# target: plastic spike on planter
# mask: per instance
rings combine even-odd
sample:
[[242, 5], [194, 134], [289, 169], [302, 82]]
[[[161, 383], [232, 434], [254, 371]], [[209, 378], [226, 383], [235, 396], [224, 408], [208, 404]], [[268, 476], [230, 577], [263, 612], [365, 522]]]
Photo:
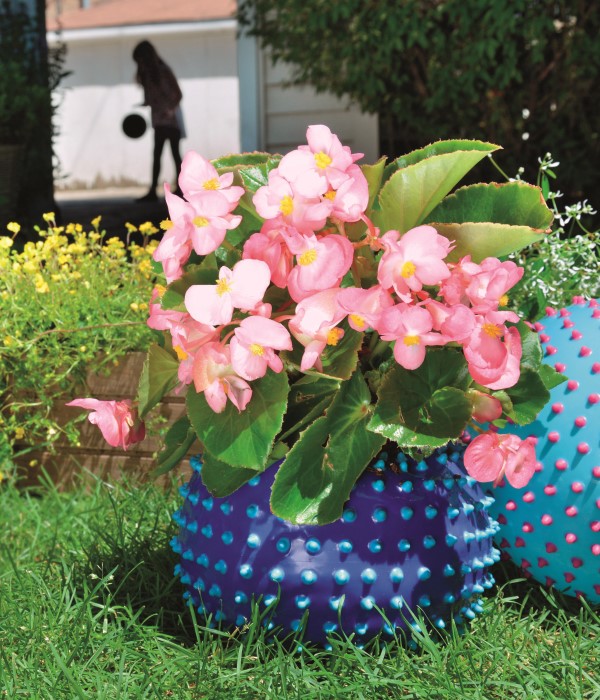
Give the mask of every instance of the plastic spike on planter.
[[281, 627], [284, 633], [301, 631], [305, 641], [326, 645], [328, 634], [354, 634], [358, 645], [380, 633], [391, 640], [395, 628], [411, 634], [413, 615], [422, 614], [436, 629], [444, 629], [455, 615], [460, 622], [468, 621], [482, 610], [478, 596], [494, 584], [488, 568], [501, 556], [491, 541], [499, 526], [487, 513], [492, 501], [472, 479], [465, 479], [461, 466], [463, 446], [449, 445], [419, 464], [405, 458], [397, 470], [383, 451], [356, 484], [340, 520], [325, 526], [295, 526], [272, 515], [268, 504], [275, 468], [271, 468], [225, 499], [214, 499], [202, 485], [200, 459], [192, 460], [194, 475], [182, 491], [184, 504], [174, 517], [182, 529], [171, 545], [182, 556], [176, 570], [195, 606], [227, 626], [242, 626], [249, 617], [252, 599], [260, 600], [263, 607], [273, 606], [272, 614], [264, 618], [274, 627]]
[[533, 423], [522, 427], [511, 425], [509, 430], [521, 437], [532, 435], [537, 438], [538, 469], [525, 489], [516, 490], [507, 484], [494, 489], [495, 504], [491, 511], [501, 524], [497, 542], [505, 555], [523, 569], [525, 575], [570, 595], [586, 597], [592, 604], [600, 603], [600, 308], [599, 302], [578, 299], [577, 303], [560, 310], [550, 310], [537, 325], [546, 361], [568, 377], [568, 381], [552, 389], [550, 401]]

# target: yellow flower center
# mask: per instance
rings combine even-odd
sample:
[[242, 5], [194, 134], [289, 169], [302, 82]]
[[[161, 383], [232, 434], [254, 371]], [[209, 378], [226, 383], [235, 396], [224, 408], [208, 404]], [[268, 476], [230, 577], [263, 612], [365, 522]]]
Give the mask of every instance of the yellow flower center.
[[410, 346], [419, 345], [420, 343], [420, 337], [417, 335], [407, 335], [403, 338], [403, 342], [406, 346]]
[[177, 345], [173, 347], [173, 348], [179, 360], [182, 361], [186, 360], [188, 357], [188, 353], [184, 351], [182, 347], [179, 345]]
[[509, 298], [507, 294], [505, 294], [501, 296], [499, 300], [499, 306], [505, 307], [507, 306], [509, 302]]
[[216, 292], [219, 296], [223, 296], [225, 294], [230, 292], [232, 288], [230, 281], [225, 278], [222, 278], [218, 280], [216, 287]]
[[403, 278], [408, 278], [414, 275], [416, 268], [415, 264], [410, 261], [406, 261], [403, 265], [400, 273]]
[[344, 333], [342, 329], [336, 328], [332, 328], [328, 333], [326, 343], [331, 346], [336, 346]]
[[332, 201], [334, 200], [336, 195], [336, 191], [332, 189], [329, 189], [324, 195], [324, 197]]
[[203, 183], [203, 188], [206, 190], [215, 190], [219, 189], [219, 182], [217, 178], [211, 178]]
[[284, 216], [288, 216], [292, 214], [294, 206], [292, 197], [286, 194], [281, 200], [279, 209]]
[[196, 216], [192, 221], [193, 225], [197, 227], [204, 227], [208, 225], [208, 220], [205, 218], [200, 216]]
[[330, 165], [332, 161], [331, 157], [321, 151], [313, 155], [316, 164], [319, 169], [324, 169]]
[[489, 336], [496, 339], [501, 337], [503, 333], [502, 329], [498, 325], [491, 323], [487, 322], [483, 324], [483, 331]]
[[362, 330], [366, 325], [365, 319], [361, 316], [356, 314], [350, 314], [349, 318], [353, 323], [356, 326]]
[[317, 258], [317, 251], [314, 249], [310, 249], [298, 256], [298, 263], [303, 266], [307, 266], [315, 262]]
[[264, 347], [259, 344], [253, 343], [249, 346], [249, 348], [250, 352], [255, 355], [261, 357], [264, 355]]

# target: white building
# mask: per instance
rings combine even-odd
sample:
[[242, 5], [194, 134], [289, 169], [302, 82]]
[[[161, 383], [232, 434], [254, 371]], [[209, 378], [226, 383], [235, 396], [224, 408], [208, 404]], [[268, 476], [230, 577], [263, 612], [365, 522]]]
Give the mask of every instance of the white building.
[[[141, 107], [142, 91], [134, 79], [136, 66], [131, 57], [134, 46], [143, 39], [151, 41], [176, 74], [184, 96], [182, 104], [187, 133], [181, 151], [194, 150], [209, 158], [240, 151], [261, 150], [284, 152], [304, 141], [308, 124], [325, 123], [355, 151], [364, 151], [366, 163], [378, 158], [378, 129], [376, 116], [365, 115], [330, 95], [317, 94], [310, 88], [282, 88], [287, 71], [281, 65], [274, 68], [254, 40], [246, 36], [238, 37], [234, 0], [106, 0], [98, 4], [82, 0], [83, 7], [66, 8], [70, 0], [63, 0], [63, 11], [57, 16], [48, 8], [48, 42], [64, 41], [68, 48], [66, 70], [72, 71], [59, 88], [60, 105], [57, 117], [59, 132], [55, 145], [61, 176], [56, 182], [57, 189], [82, 189], [149, 184], [152, 152], [152, 129], [136, 140], [128, 139], [121, 130], [122, 118], [134, 111], [144, 115], [149, 123], [149, 108]], [[164, 147], [161, 180], [175, 180], [168, 146]]]

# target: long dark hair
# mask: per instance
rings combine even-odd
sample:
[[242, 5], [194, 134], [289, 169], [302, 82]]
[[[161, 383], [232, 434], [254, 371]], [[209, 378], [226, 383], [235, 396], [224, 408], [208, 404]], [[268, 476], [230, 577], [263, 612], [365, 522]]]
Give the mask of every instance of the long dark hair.
[[159, 69], [161, 65], [166, 65], [160, 57], [152, 44], [148, 40], [143, 40], [135, 46], [132, 56], [138, 67], [136, 77], [138, 84], [145, 85], [149, 80], [157, 81], [159, 77]]

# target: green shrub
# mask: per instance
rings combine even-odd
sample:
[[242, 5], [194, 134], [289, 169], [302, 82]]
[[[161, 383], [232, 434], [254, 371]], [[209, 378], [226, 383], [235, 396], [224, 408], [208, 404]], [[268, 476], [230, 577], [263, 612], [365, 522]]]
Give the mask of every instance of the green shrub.
[[[89, 369], [108, 369], [129, 351], [146, 350], [153, 334], [145, 322], [154, 279], [151, 255], [157, 244], [153, 241], [142, 245], [125, 243], [99, 229], [100, 217], [93, 221], [91, 230], [85, 231], [80, 224], [70, 224], [65, 227], [56, 226], [53, 213], [44, 216], [48, 225], [46, 230], [35, 227], [38, 238], [25, 244], [21, 251], [16, 250], [11, 236], [0, 237], [0, 465], [13, 454], [17, 443], [48, 449], [64, 433], [74, 443], [79, 433], [74, 425], [60, 427], [52, 416], [53, 401], [72, 391]], [[143, 234], [154, 233], [158, 230], [148, 223], [140, 227]], [[16, 236], [21, 228], [17, 223], [9, 223], [8, 230]]]
[[538, 153], [552, 150], [564, 164], [564, 187], [568, 193], [593, 195], [600, 190], [600, 177], [596, 165], [600, 158], [600, 112], [596, 106], [600, 55], [600, 3], [569, 0], [403, 0], [395, 3], [387, 0], [341, 0], [333, 3], [320, 0], [240, 0], [239, 15], [276, 60], [291, 63], [293, 70], [292, 83], [306, 83], [356, 102], [364, 112], [380, 114], [383, 150], [389, 156], [399, 155], [436, 139], [475, 138], [502, 144], [507, 150], [503, 161], [511, 171], [519, 165], [534, 166]]

